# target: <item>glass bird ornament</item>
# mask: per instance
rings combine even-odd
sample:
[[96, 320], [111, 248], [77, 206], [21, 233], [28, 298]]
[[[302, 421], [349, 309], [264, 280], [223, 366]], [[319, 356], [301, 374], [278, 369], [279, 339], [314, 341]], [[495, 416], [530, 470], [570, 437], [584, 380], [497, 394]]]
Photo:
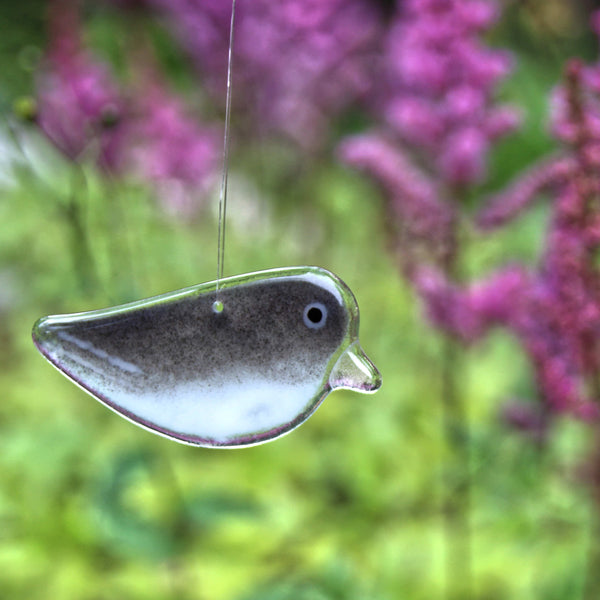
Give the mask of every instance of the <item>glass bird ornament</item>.
[[317, 267], [296, 267], [245, 274], [220, 280], [218, 292], [214, 281], [120, 306], [76, 314], [43, 317], [33, 327], [33, 339], [38, 349], [54, 366], [99, 401], [136, 424], [179, 442], [206, 447], [238, 447], [263, 443], [287, 433], [305, 421], [332, 390], [343, 388], [374, 393], [381, 385], [381, 375], [363, 351], [358, 340], [359, 312], [355, 298], [346, 283], [328, 271]]

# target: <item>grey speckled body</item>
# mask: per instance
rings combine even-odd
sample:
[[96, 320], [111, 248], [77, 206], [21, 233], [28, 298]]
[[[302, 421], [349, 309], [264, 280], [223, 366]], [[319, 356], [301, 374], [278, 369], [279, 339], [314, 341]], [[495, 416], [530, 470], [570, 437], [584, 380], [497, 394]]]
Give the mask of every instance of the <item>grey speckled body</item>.
[[284, 434], [305, 421], [332, 389], [343, 387], [371, 393], [382, 384], [379, 373], [362, 351], [358, 342], [358, 306], [349, 288], [332, 273], [317, 267], [298, 267], [248, 274], [222, 280], [217, 298], [223, 303], [223, 312], [215, 312], [216, 284], [212, 282], [114, 308], [40, 319], [33, 328], [33, 339], [39, 350], [50, 362], [103, 403], [139, 425], [182, 442], [196, 445], [229, 447], [261, 443]]

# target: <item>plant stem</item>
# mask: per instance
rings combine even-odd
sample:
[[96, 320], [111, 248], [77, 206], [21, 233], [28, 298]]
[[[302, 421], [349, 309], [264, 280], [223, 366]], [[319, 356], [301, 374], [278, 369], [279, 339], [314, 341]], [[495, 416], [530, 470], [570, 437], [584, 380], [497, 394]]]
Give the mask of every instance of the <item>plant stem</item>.
[[90, 245], [88, 231], [85, 221], [84, 208], [80, 198], [80, 194], [85, 194], [87, 200], [87, 182], [82, 171], [74, 175], [71, 193], [65, 205], [59, 203], [70, 229], [71, 250], [75, 274], [81, 290], [85, 294], [92, 294], [96, 288], [98, 281], [93, 255]]
[[[448, 457], [442, 467], [442, 513], [444, 532], [444, 541], [445, 597], [449, 599], [470, 600], [473, 596], [471, 508], [471, 460], [469, 411], [464, 395], [464, 347], [452, 336], [446, 335], [442, 341], [441, 370], [441, 403], [443, 436], [446, 447], [449, 451]], [[458, 244], [459, 221], [455, 218], [452, 228], [447, 250], [442, 265], [449, 281], [462, 281], [459, 271], [458, 250], [464, 251], [464, 244]], [[456, 205], [460, 202], [459, 193], [455, 189]]]
[[[455, 340], [447, 338], [443, 340], [443, 349], [441, 371], [441, 387], [442, 423], [444, 440], [451, 453], [443, 466], [442, 481], [442, 515], [444, 522], [444, 528], [446, 597], [467, 600], [472, 597], [472, 590], [471, 475], [469, 414], [464, 400], [461, 396], [459, 382], [461, 378], [462, 349]], [[456, 586], [450, 582], [459, 582], [460, 588], [455, 590]]]
[[588, 544], [586, 555], [586, 562], [583, 576], [582, 595], [582, 600], [597, 600], [600, 594], [600, 588], [598, 575], [600, 563], [600, 550], [599, 545], [596, 540], [600, 529], [597, 516], [597, 509], [596, 502], [593, 500], [590, 504]]
[[93, 258], [89, 243], [87, 232], [84, 222], [81, 207], [73, 195], [65, 209], [67, 220], [70, 226], [71, 238], [71, 247], [75, 273], [82, 292], [89, 294], [95, 289], [97, 281]]

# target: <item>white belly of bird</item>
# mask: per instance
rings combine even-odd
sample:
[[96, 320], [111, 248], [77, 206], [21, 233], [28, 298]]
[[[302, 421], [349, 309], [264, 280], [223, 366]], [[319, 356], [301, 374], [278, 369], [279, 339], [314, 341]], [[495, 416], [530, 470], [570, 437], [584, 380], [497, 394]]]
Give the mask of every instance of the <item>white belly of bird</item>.
[[241, 436], [257, 434], [284, 426], [294, 420], [310, 406], [322, 385], [321, 381], [311, 381], [292, 384], [275, 382], [259, 377], [246, 377], [242, 383], [225, 383], [181, 384], [158, 390], [154, 393], [143, 392], [134, 394], [116, 390], [108, 395], [112, 402], [149, 424], [181, 434], [210, 439], [222, 444]]

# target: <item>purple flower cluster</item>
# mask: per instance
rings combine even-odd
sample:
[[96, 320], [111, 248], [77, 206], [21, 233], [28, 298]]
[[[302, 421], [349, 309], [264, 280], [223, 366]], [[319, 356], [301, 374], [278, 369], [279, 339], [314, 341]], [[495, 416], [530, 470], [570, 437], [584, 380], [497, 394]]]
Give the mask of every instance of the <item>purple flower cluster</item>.
[[[266, 131], [271, 130], [290, 138], [304, 148], [313, 148], [324, 140], [330, 120], [353, 100], [367, 92], [371, 84], [374, 65], [374, 52], [381, 34], [379, 13], [369, 0], [253, 0], [237, 4], [234, 50], [234, 100], [237, 114], [245, 113], [248, 121]], [[152, 0], [170, 20], [211, 90], [220, 100], [224, 98], [231, 2], [220, 0]]]
[[432, 323], [466, 343], [476, 341], [493, 326], [500, 326], [509, 330], [517, 337], [531, 361], [539, 390], [548, 407], [557, 412], [569, 412], [583, 418], [591, 418], [598, 415], [597, 404], [587, 392], [583, 363], [577, 355], [585, 348], [581, 339], [568, 330], [570, 318], [563, 312], [565, 308], [549, 283], [518, 267], [510, 267], [465, 288], [453, 284], [439, 271], [421, 268], [415, 283], [427, 307], [428, 315]]
[[79, 38], [79, 21], [77, 12], [71, 2], [58, 2], [51, 13], [51, 44], [44, 69], [40, 74], [38, 82], [38, 123], [45, 133], [60, 150], [73, 160], [80, 160], [87, 154], [92, 154], [99, 164], [112, 171], [117, 170], [123, 161], [123, 118], [126, 107], [125, 103], [107, 68], [82, 48]]
[[452, 250], [453, 242], [453, 213], [451, 205], [445, 200], [441, 186], [415, 165], [405, 151], [380, 133], [373, 133], [349, 138], [338, 147], [339, 155], [346, 164], [361, 170], [374, 179], [390, 201], [386, 205], [388, 213], [388, 228], [397, 227], [398, 231], [391, 231], [390, 236], [395, 247], [392, 249], [401, 263], [402, 269], [406, 275], [410, 277], [414, 269], [425, 260], [431, 260], [436, 263], [443, 263]]
[[512, 60], [506, 52], [489, 49], [481, 42], [481, 35], [494, 24], [498, 16], [497, 4], [488, 0], [407, 0], [388, 35], [385, 48], [383, 85], [379, 102], [383, 118], [404, 144], [420, 153], [438, 180], [448, 184], [461, 186], [481, 182], [485, 176], [488, 150], [494, 142], [514, 129], [519, 123], [519, 114], [511, 107], [494, 104], [494, 96], [497, 85], [510, 72]]
[[523, 270], [515, 266], [501, 271], [465, 289], [451, 282], [440, 270], [430, 267], [421, 267], [414, 276], [413, 283], [426, 306], [429, 319], [438, 327], [451, 333], [466, 343], [474, 342], [483, 335], [488, 328], [496, 324], [505, 324], [509, 322], [514, 311], [514, 306], [523, 296], [523, 290], [527, 289], [529, 278]]
[[504, 51], [487, 49], [481, 41], [482, 34], [492, 26], [498, 16], [497, 4], [488, 0], [406, 0], [400, 7], [387, 34], [380, 83], [374, 93], [373, 102], [375, 111], [386, 132], [376, 131], [345, 140], [340, 147], [341, 160], [368, 174], [385, 189], [389, 213], [399, 224], [395, 245], [404, 271], [411, 278], [421, 263], [447, 265], [453, 261], [456, 250], [456, 230], [463, 191], [483, 181], [488, 151], [492, 144], [517, 126], [519, 119], [517, 111], [510, 107], [496, 104], [494, 98], [496, 86], [510, 72], [511, 60]]
[[163, 203], [168, 211], [176, 214], [189, 215], [196, 210], [198, 197], [206, 197], [216, 184], [215, 178], [220, 168], [220, 150], [221, 140], [220, 131], [213, 126], [202, 126], [196, 120], [191, 118], [179, 98], [169, 93], [164, 87], [155, 80], [137, 101], [138, 117], [132, 132], [132, 144], [130, 155], [134, 172], [157, 185]]
[[[600, 371], [600, 273], [597, 263], [597, 255], [600, 250], [600, 208], [597, 203], [600, 187], [598, 175], [600, 164], [600, 85], [600, 64], [585, 68], [579, 61], [572, 61], [567, 68], [565, 84], [555, 94], [563, 98], [562, 107], [553, 114], [553, 130], [556, 136], [568, 146], [568, 157], [571, 161], [568, 177], [556, 181], [553, 192], [553, 212], [541, 267], [534, 284], [543, 290], [547, 314], [551, 315], [545, 329], [545, 343], [550, 355], [537, 366], [538, 373], [554, 378], [554, 389], [564, 402], [572, 401], [585, 416], [596, 416], [600, 392], [597, 376]], [[530, 318], [537, 322], [536, 313], [531, 313]]]
[[[482, 211], [480, 222], [487, 228], [505, 223], [543, 191], [553, 198], [552, 215], [539, 271], [532, 273], [512, 269], [496, 275], [489, 280], [464, 289], [456, 288], [441, 272], [421, 273], [417, 283], [428, 307], [429, 316], [436, 325], [468, 342], [478, 338], [492, 325], [497, 324], [507, 328], [517, 336], [532, 362], [541, 396], [553, 411], [567, 411], [587, 420], [600, 416], [600, 385], [597, 378], [600, 368], [600, 271], [596, 260], [600, 249], [600, 207], [597, 201], [600, 194], [599, 168], [600, 116], [600, 64], [587, 68], [576, 60], [568, 65], [565, 84], [555, 92], [552, 128], [558, 138], [568, 146], [564, 156], [556, 157], [525, 173], [522, 179], [513, 184], [505, 195], [496, 196], [491, 205]], [[561, 101], [556, 109], [556, 97]], [[500, 199], [506, 203], [503, 211]]]
[[477, 225], [484, 230], [492, 229], [505, 224], [516, 218], [534, 200], [544, 193], [551, 192], [557, 184], [567, 181], [575, 171], [575, 164], [572, 157], [560, 155], [543, 160], [519, 175], [519, 177], [502, 191], [488, 199], [485, 206], [477, 216]]
[[158, 76], [146, 76], [147, 68], [137, 69], [147, 79], [126, 90], [114, 80], [107, 67], [81, 47], [79, 39], [80, 26], [77, 3], [70, 0], [58, 0], [51, 14], [51, 47], [38, 81], [38, 124], [57, 147], [73, 160], [96, 162], [100, 167], [113, 174], [131, 174], [154, 183], [165, 206], [171, 212], [189, 214], [197, 208], [198, 202], [210, 190], [219, 167], [221, 139], [214, 127], [202, 125], [188, 114], [181, 100], [170, 92]]

